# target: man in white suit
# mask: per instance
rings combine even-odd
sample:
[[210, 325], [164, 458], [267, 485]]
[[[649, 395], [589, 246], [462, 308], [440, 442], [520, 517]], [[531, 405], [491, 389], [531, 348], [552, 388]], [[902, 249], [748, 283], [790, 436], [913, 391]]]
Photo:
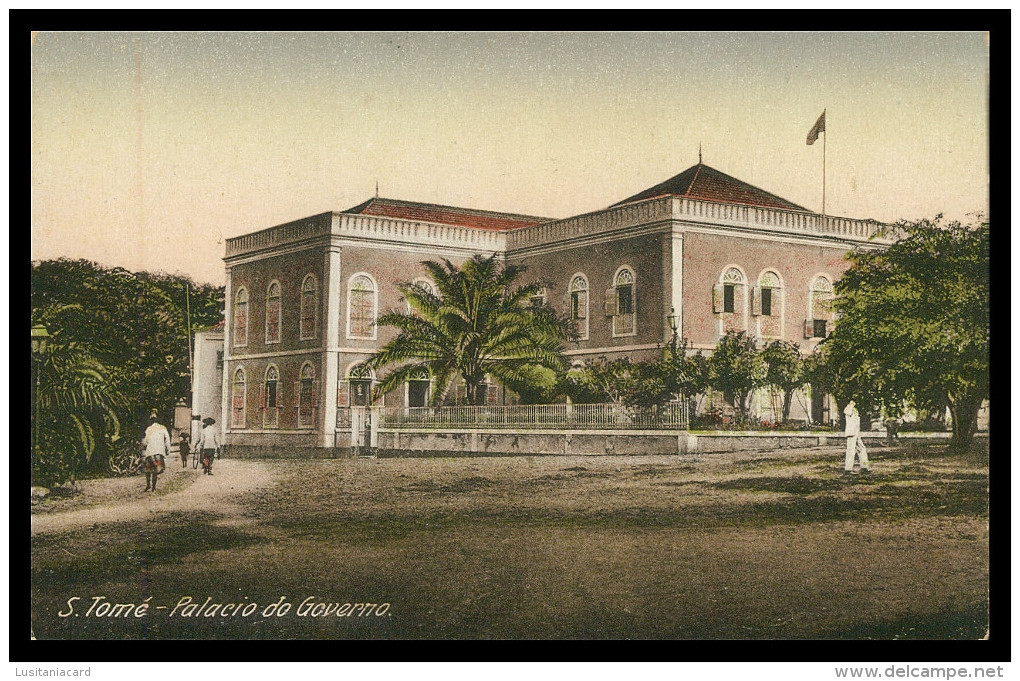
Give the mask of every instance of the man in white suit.
[[845, 407], [844, 412], [846, 423], [845, 434], [847, 438], [845, 465], [845, 473], [851, 473], [854, 465], [855, 455], [859, 456], [860, 462], [860, 473], [869, 473], [869, 462], [866, 448], [860, 435], [860, 417], [854, 401], [851, 400]]

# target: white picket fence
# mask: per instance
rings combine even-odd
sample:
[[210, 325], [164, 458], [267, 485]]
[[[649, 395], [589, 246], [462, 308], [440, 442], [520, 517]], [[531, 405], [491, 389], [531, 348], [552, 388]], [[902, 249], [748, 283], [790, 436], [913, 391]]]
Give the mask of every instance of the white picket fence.
[[[540, 405], [419, 407], [414, 408], [390, 407], [373, 409], [379, 420], [378, 427], [389, 429], [412, 429], [485, 428], [516, 430], [541, 429], [597, 430], [608, 429], [660, 429], [667, 430], [686, 429], [688, 422], [687, 403], [677, 402], [655, 409], [642, 409], [616, 404], [562, 404]], [[338, 413], [338, 422], [342, 418]]]

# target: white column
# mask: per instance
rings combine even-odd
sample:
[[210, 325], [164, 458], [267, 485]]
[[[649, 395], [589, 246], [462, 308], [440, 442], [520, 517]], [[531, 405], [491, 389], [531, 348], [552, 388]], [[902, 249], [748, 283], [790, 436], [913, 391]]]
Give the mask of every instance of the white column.
[[672, 336], [672, 329], [667, 319], [672, 310], [678, 319], [678, 337], [683, 335], [682, 317], [683, 307], [683, 232], [681, 227], [673, 222], [671, 232], [664, 235], [663, 244], [663, 309], [662, 320], [664, 332], [664, 342], [668, 343]]
[[223, 349], [223, 380], [221, 390], [221, 413], [219, 421], [221, 427], [220, 431], [224, 436], [224, 442], [230, 444], [230, 438], [226, 436], [230, 431], [230, 392], [232, 388], [233, 379], [231, 367], [232, 315], [232, 293], [231, 268], [227, 265], [226, 271]]
[[326, 300], [323, 329], [324, 337], [324, 356], [321, 386], [323, 393], [320, 403], [324, 406], [321, 410], [322, 419], [319, 442], [320, 447], [333, 447], [335, 440], [337, 410], [336, 406], [339, 372], [341, 301], [341, 247], [331, 243], [324, 254], [326, 278], [324, 289]]

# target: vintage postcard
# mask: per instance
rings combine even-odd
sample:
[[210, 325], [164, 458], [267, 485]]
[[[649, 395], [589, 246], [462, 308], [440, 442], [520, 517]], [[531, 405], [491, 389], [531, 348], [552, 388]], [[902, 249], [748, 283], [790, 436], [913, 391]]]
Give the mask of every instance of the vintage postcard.
[[31, 637], [40, 640], [358, 639], [975, 640], [990, 637], [988, 321], [988, 32], [42, 32], [31, 37], [32, 368]]

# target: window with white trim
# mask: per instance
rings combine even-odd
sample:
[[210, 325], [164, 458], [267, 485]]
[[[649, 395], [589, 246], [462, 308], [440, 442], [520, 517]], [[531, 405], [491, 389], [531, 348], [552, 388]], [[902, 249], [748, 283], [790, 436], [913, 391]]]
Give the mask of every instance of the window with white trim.
[[233, 334], [234, 346], [247, 346], [248, 316], [248, 294], [246, 288], [242, 287], [238, 291], [235, 297], [234, 307]]
[[351, 406], [369, 406], [371, 403], [371, 391], [373, 386], [374, 376], [370, 369], [363, 364], [356, 364], [349, 370], [347, 381], [350, 391], [348, 404]]
[[585, 275], [577, 274], [571, 280], [569, 289], [570, 301], [569, 306], [571, 319], [574, 323], [579, 339], [584, 340], [589, 338], [589, 325], [588, 321], [589, 311], [588, 281]]
[[729, 331], [745, 331], [747, 307], [746, 294], [746, 280], [742, 271], [736, 267], [729, 267], [722, 274], [718, 283], [713, 286], [712, 297], [713, 312], [719, 316], [721, 324], [721, 333], [724, 334]]
[[348, 338], [355, 338], [374, 339], [376, 331], [375, 326], [377, 307], [377, 292], [375, 283], [367, 274], [359, 274], [352, 277], [350, 283], [348, 301]]
[[246, 424], [246, 377], [244, 369], [240, 367], [234, 372], [231, 388], [231, 427], [236, 428], [244, 428]]
[[767, 270], [759, 275], [758, 286], [754, 289], [752, 309], [753, 314], [757, 316], [758, 331], [759, 337], [766, 337], [777, 338], [782, 336], [783, 310], [784, 299], [781, 280], [776, 272]]
[[279, 372], [275, 365], [269, 365], [266, 371], [261, 393], [260, 406], [263, 413], [263, 428], [279, 428], [279, 412], [282, 405], [280, 390], [280, 381]]
[[[425, 292], [433, 296], [438, 297], [438, 290], [433, 282], [424, 278], [417, 278], [412, 283], [412, 285], [421, 289]], [[415, 311], [410, 302], [405, 299], [406, 310], [408, 314], [415, 314]]]
[[299, 380], [296, 387], [296, 402], [298, 413], [298, 427], [314, 427], [318, 393], [314, 367], [307, 361], [301, 368]]
[[613, 287], [607, 291], [606, 304], [607, 315], [612, 317], [612, 333], [614, 337], [636, 335], [636, 310], [637, 304], [635, 273], [631, 268], [625, 266], [616, 271], [613, 281]]
[[267, 288], [266, 303], [265, 340], [266, 344], [275, 344], [280, 342], [281, 332], [281, 320], [282, 316], [281, 303], [281, 284], [277, 281], [272, 281]]
[[317, 280], [314, 274], [308, 274], [302, 282], [300, 312], [299, 328], [300, 340], [316, 339], [317, 333], [318, 287]]
[[410, 407], [424, 407], [428, 405], [431, 382], [429, 373], [427, 369], [419, 369], [410, 376], [407, 382], [407, 405]]
[[809, 293], [809, 318], [805, 320], [804, 338], [824, 338], [831, 333], [833, 325], [833, 311], [832, 307], [833, 287], [830, 279], [824, 275], [818, 275], [811, 282]]

